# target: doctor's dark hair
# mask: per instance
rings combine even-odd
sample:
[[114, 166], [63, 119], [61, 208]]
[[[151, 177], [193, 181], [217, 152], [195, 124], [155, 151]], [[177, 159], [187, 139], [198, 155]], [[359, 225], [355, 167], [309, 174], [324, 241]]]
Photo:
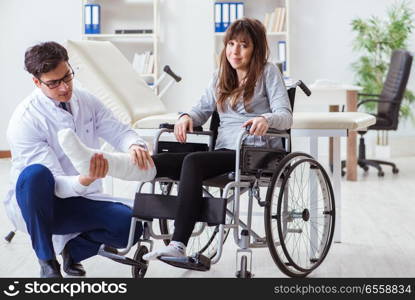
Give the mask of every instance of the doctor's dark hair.
[[25, 69], [35, 77], [39, 79], [41, 75], [50, 71], [54, 70], [62, 61], [67, 62], [69, 58], [68, 57], [67, 50], [61, 45], [55, 42], [45, 42], [33, 46], [26, 50], [25, 55]]
[[[243, 101], [244, 106], [246, 111], [249, 111], [248, 105], [254, 94], [255, 86], [262, 75], [269, 56], [269, 49], [266, 34], [266, 30], [264, 26], [259, 20], [251, 18], [242, 18], [232, 23], [226, 31], [223, 41], [223, 49], [220, 55], [220, 61], [218, 77], [217, 94], [217, 107], [222, 111], [226, 110], [225, 103], [230, 97], [230, 107], [234, 110], [239, 101]], [[240, 85], [236, 71], [230, 64], [226, 57], [226, 47], [230, 40], [245, 40], [253, 44], [253, 53], [249, 65], [247, 74], [244, 82]]]

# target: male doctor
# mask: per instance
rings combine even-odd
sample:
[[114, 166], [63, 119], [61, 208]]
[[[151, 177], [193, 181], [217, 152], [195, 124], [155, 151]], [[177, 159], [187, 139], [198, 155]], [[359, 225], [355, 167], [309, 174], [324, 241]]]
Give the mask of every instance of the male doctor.
[[[7, 133], [12, 155], [11, 185], [5, 201], [7, 214], [18, 230], [26, 231], [30, 234], [32, 245], [41, 266], [40, 277], [62, 277], [55, 254], [62, 254], [64, 273], [75, 276], [82, 276], [86, 274], [80, 262], [97, 254], [101, 243], [121, 249], [127, 244], [132, 212], [131, 208], [117, 199], [101, 193], [102, 189], [101, 179], [106, 176], [108, 169], [108, 161], [100, 154], [96, 154], [91, 158], [89, 174], [85, 176], [79, 175], [59, 145], [57, 135], [58, 131], [65, 128], [72, 128], [87, 147], [99, 149], [99, 137], [113, 145], [117, 150], [130, 153], [132, 163], [141, 169], [146, 169], [154, 164], [144, 142], [135, 131], [116, 120], [109, 110], [105, 108], [97, 98], [87, 92], [73, 88], [74, 73], [68, 62], [68, 55], [65, 48], [54, 42], [45, 42], [29, 48], [25, 54], [25, 68], [33, 77], [33, 81], [37, 88], [17, 107], [11, 118]], [[136, 229], [135, 242], [142, 233], [141, 223]]]

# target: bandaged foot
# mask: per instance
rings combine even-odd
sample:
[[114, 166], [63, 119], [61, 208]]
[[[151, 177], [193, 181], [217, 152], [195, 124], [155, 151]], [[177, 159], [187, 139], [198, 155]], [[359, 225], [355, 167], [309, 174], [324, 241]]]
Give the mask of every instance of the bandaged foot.
[[137, 165], [133, 164], [130, 158], [130, 155], [126, 153], [112, 153], [86, 147], [80, 140], [73, 130], [68, 128], [58, 131], [58, 140], [64, 152], [68, 157], [77, 171], [82, 175], [89, 175], [90, 160], [95, 153], [103, 153], [104, 158], [108, 160], [108, 174], [106, 175], [129, 181], [148, 181], [153, 180], [156, 175], [156, 168], [151, 166], [146, 169], [139, 169]]
[[171, 241], [168, 246], [155, 250], [146, 254], [142, 257], [143, 259], [148, 261], [150, 260], [154, 260], [161, 256], [174, 257], [182, 257], [186, 256], [186, 246], [181, 242], [175, 241]]

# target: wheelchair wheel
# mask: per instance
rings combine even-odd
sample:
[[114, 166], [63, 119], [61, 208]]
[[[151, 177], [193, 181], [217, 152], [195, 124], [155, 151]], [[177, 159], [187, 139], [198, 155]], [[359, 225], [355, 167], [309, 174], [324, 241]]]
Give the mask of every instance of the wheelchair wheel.
[[[187, 247], [188, 254], [198, 253], [202, 254], [211, 259], [216, 255], [219, 245], [219, 226], [208, 226], [204, 223], [198, 222], [195, 226], [194, 232], [200, 231], [204, 225], [203, 231], [199, 235], [190, 237]], [[162, 219], [164, 220], [159, 220], [160, 230], [161, 234], [171, 234], [174, 230], [174, 220], [166, 220]], [[209, 187], [209, 194], [214, 197], [220, 197], [222, 193], [222, 190], [218, 188]], [[229, 228], [225, 228], [223, 244], [225, 242], [228, 235], [230, 231]], [[227, 209], [233, 212], [233, 207], [234, 201], [228, 202]], [[225, 221], [227, 225], [232, 222], [232, 218], [227, 215]], [[167, 246], [170, 240], [164, 240], [164, 242]]]
[[144, 278], [145, 275], [147, 271], [148, 265], [148, 261], [142, 260], [142, 256], [148, 253], [148, 250], [146, 246], [138, 246], [133, 258], [136, 261], [140, 262], [142, 264], [141, 268], [140, 266], [132, 266], [132, 277], [135, 278]]
[[303, 277], [307, 275], [321, 264], [328, 252], [333, 238], [335, 217], [335, 207], [333, 190], [328, 176], [323, 167], [308, 154], [297, 152], [288, 155], [282, 160], [274, 174], [268, 188], [266, 201], [265, 220], [266, 237], [269, 249], [274, 261], [284, 274], [293, 277]]

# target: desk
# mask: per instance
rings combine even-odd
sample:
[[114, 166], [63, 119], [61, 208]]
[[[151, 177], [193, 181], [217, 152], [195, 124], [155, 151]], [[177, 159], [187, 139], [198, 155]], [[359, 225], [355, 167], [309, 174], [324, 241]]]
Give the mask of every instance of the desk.
[[336, 214], [334, 238], [334, 242], [341, 242], [341, 159], [340, 138], [349, 136], [359, 130], [363, 130], [371, 125], [375, 124], [376, 120], [374, 116], [364, 113], [354, 112], [314, 113], [296, 112], [294, 115], [294, 121], [291, 132], [292, 137], [309, 137], [310, 153], [314, 158], [318, 159], [318, 138], [323, 137], [328, 137], [333, 138], [333, 172], [331, 178], [335, 200], [336, 208]]
[[[315, 104], [323, 104], [329, 106], [329, 111], [334, 112], [339, 111], [339, 106], [346, 105], [346, 112], [356, 112], [357, 110], [358, 92], [363, 89], [357, 86], [345, 84], [341, 85], [323, 87], [321, 86], [310, 85], [310, 90], [312, 91], [312, 95], [308, 97], [301, 95], [303, 93], [298, 93], [298, 97], [296, 99], [295, 110], [300, 112], [304, 107], [306, 111], [311, 111], [308, 107]], [[357, 181], [357, 154], [356, 131], [349, 132], [347, 139], [346, 179], [352, 181]], [[331, 165], [333, 161], [333, 139], [330, 137], [330, 143], [329, 158]]]

